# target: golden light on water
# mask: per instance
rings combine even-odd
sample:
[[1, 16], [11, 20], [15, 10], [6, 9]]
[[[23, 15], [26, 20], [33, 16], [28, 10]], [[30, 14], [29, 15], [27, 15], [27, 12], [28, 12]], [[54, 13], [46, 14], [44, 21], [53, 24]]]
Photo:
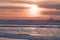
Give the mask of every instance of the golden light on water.
[[36, 5], [30, 5], [29, 12], [29, 16], [32, 17], [38, 17], [39, 16], [39, 12], [40, 10], [38, 6]]

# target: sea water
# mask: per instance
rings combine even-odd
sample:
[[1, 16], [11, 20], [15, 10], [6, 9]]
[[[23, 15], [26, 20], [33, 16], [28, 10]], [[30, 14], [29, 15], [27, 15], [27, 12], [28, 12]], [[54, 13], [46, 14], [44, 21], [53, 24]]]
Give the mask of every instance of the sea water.
[[[15, 27], [10, 27], [9, 25], [8, 27], [5, 26], [5, 27], [3, 26], [3, 27], [0, 27], [0, 38], [1, 40], [5, 40], [5, 39], [8, 40], [9, 39], [9, 40], [41, 40], [42, 39], [42, 40], [60, 40], [60, 28], [59, 27], [56, 27], [56, 24], [55, 27], [50, 27], [50, 25], [48, 27], [45, 26], [45, 27], [41, 27], [40, 26], [38, 27], [38, 26], [35, 26], [35, 27], [34, 26], [30, 26], [29, 27], [28, 26], [26, 27], [26, 26], [23, 26], [21, 27], [21, 26], [18, 26], [18, 27], [15, 26]], [[24, 37], [20, 38], [22, 36], [25, 35]], [[27, 34], [26, 36], [25, 34]], [[51, 26], [53, 26], [51, 25]], [[58, 25], [59, 26], [59, 25]], [[23, 34], [23, 35], [22, 34]]]

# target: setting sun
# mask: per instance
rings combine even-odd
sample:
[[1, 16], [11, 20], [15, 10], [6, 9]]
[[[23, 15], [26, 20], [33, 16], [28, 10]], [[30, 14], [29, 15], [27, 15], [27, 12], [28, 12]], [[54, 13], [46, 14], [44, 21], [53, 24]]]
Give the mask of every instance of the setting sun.
[[39, 16], [39, 13], [38, 13], [40, 10], [38, 6], [36, 5], [30, 5], [29, 11], [29, 15], [32, 17], [35, 17]]

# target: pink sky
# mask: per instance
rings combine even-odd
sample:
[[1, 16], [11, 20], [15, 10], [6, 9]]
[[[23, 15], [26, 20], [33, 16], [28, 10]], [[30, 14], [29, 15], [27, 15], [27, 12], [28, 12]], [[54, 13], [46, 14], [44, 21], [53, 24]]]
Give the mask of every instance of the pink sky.
[[[56, 2], [55, 0], [49, 0], [49, 1], [48, 0], [39, 0], [37, 1], [37, 0], [34, 1], [34, 0], [33, 1], [31, 0], [30, 1], [27, 1], [27, 0], [0, 0], [0, 19], [34, 19], [35, 20], [35, 19], [47, 19], [52, 16], [54, 19], [60, 19], [60, 9], [58, 9], [58, 6], [55, 6], [55, 5], [59, 5], [60, 4], [60, 1], [58, 0]], [[33, 12], [32, 14], [29, 14], [30, 12], [28, 11], [30, 7], [29, 6], [31, 6], [31, 5], [38, 5], [38, 9], [40, 9], [39, 12], [37, 14], [38, 14], [38, 16], [35, 16], [35, 13]], [[35, 8], [36, 10], [35, 11], [38, 10]], [[33, 8], [32, 10], [34, 10]], [[34, 8], [33, 6], [32, 7]], [[31, 1], [32, 1], [32, 2]], [[31, 4], [30, 3], [31, 3]], [[48, 5], [49, 5], [49, 6]], [[33, 13], [34, 13], [34, 14]], [[32, 14], [33, 14], [33, 15]]]

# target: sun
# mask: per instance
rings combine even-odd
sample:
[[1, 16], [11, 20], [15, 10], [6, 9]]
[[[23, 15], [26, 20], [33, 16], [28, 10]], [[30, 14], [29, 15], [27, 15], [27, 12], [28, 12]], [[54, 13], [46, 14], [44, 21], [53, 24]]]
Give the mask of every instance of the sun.
[[38, 6], [36, 5], [30, 5], [29, 12], [30, 17], [35, 17], [39, 16], [39, 10], [40, 10]]

